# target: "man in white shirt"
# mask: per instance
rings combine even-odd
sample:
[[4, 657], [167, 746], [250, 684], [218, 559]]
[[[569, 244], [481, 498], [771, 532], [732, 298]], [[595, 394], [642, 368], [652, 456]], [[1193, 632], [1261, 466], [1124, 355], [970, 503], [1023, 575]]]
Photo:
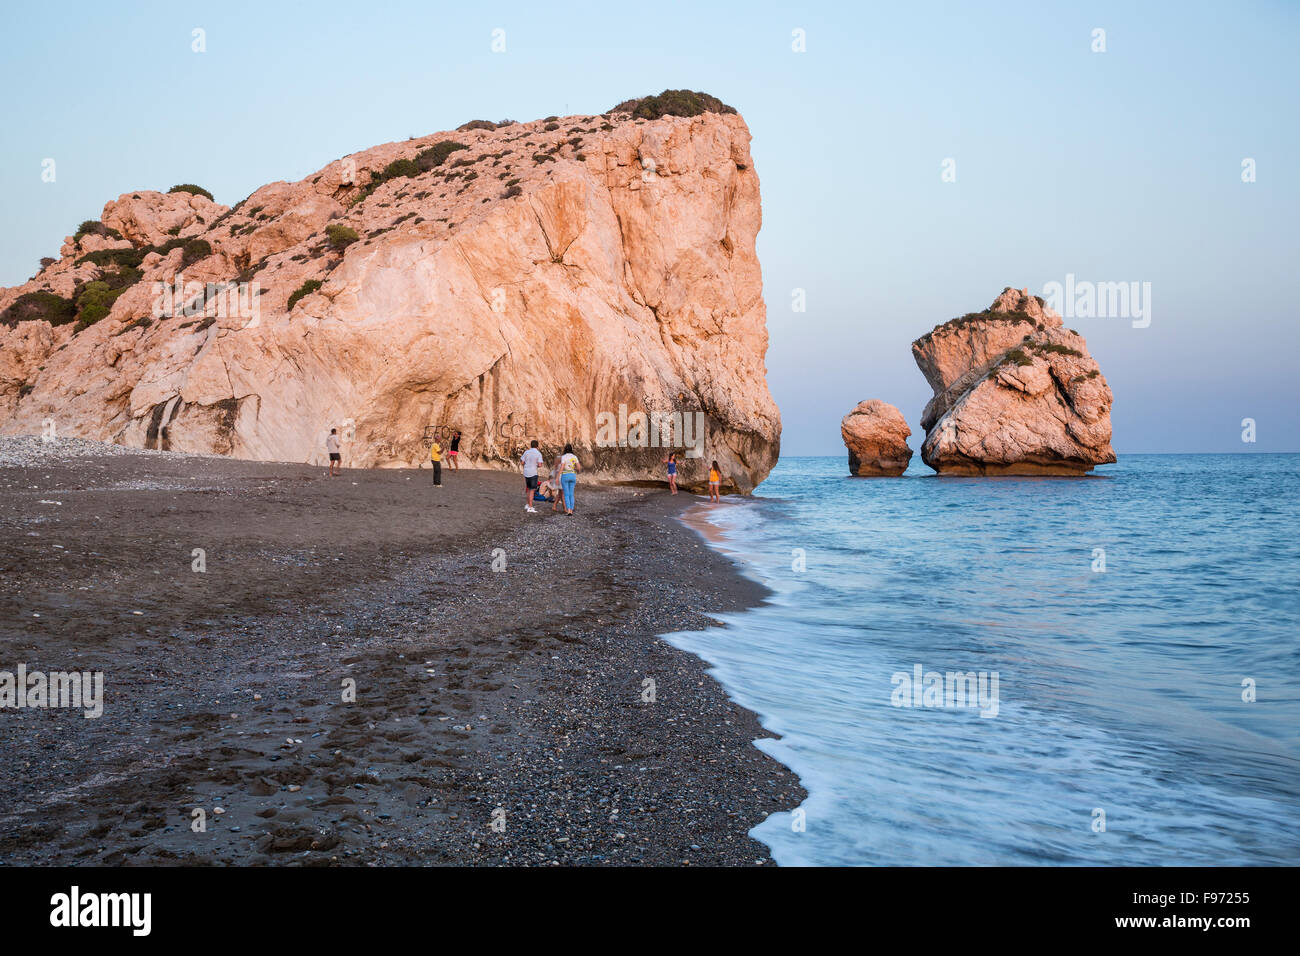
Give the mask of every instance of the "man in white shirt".
[[544, 459], [538, 448], [538, 441], [533, 439], [529, 448], [523, 454], [521, 460], [526, 487], [525, 492], [525, 510], [529, 513], [536, 513], [536, 509], [532, 505], [535, 491], [538, 487], [539, 482], [538, 473], [539, 466], [544, 465]]
[[329, 476], [338, 476], [341, 472], [341, 454], [340, 443], [336, 428], [332, 428], [326, 440], [327, 450], [329, 457]]

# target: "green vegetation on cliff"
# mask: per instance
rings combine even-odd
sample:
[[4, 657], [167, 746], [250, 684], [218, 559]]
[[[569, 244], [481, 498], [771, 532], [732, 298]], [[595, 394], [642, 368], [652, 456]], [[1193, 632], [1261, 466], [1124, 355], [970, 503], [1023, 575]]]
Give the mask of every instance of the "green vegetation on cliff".
[[169, 193], [174, 193], [183, 192], [206, 197], [209, 201], [215, 201], [213, 196], [208, 190], [194, 184], [187, 183], [175, 185], [168, 190]]
[[689, 117], [708, 112], [727, 114], [735, 114], [736, 110], [710, 94], [688, 90], [664, 90], [661, 94], [626, 100], [614, 107], [608, 112], [628, 114], [634, 119], [652, 120], [668, 115]]
[[55, 326], [65, 324], [74, 320], [76, 316], [76, 303], [71, 299], [65, 298], [47, 290], [40, 290], [21, 294], [0, 316], [0, 325], [13, 326], [22, 321], [40, 320]]

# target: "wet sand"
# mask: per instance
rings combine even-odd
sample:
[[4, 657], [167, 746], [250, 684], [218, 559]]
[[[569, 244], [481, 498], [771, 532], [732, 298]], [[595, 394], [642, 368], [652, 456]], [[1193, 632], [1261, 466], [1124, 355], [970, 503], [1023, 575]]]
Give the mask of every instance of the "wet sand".
[[[673, 630], [715, 626], [710, 614], [754, 605], [764, 593], [675, 518], [696, 496], [579, 484], [576, 515], [524, 514], [518, 475], [444, 469], [443, 488], [433, 488], [430, 470], [346, 471], [331, 480], [323, 468], [111, 449], [80, 442], [0, 438], [0, 670], [104, 671], [104, 715], [86, 720], [79, 710], [0, 710], [0, 748], [7, 770], [0, 794], [0, 864], [513, 865], [635, 864], [754, 865], [772, 860], [746, 832], [769, 813], [794, 808], [805, 795], [792, 774], [751, 745], [763, 732], [752, 714], [729, 701], [698, 660], [654, 637]], [[206, 571], [193, 571], [194, 549], [203, 549]], [[206, 830], [193, 829], [195, 808], [204, 810]]]

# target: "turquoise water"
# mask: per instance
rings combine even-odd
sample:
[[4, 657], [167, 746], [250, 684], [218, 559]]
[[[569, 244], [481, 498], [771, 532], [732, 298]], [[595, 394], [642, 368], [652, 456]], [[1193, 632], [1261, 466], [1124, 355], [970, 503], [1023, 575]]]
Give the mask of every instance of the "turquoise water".
[[[810, 796], [801, 807], [775, 813], [753, 831], [781, 864], [951, 864], [1206, 865], [1300, 864], [1300, 478], [1300, 455], [1128, 456], [1089, 479], [939, 479], [919, 462], [901, 479], [853, 479], [843, 458], [784, 458], [752, 500], [698, 509], [749, 574], [775, 590], [769, 605], [721, 617], [728, 627], [673, 635], [668, 640], [707, 659], [730, 694], [782, 737], [758, 745], [798, 774]], [[894, 675], [912, 675], [919, 664], [923, 674], [981, 673], [998, 678], [996, 707], [926, 706]]]

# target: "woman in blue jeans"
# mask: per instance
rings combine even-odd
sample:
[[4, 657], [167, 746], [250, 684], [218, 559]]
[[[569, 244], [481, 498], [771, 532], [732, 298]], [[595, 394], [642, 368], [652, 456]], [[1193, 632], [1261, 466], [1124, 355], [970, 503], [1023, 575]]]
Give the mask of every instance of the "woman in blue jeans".
[[563, 494], [566, 515], [572, 515], [574, 507], [574, 494], [577, 477], [577, 472], [581, 470], [581, 465], [573, 451], [571, 444], [566, 444], [561, 457], [559, 467], [561, 486]]

